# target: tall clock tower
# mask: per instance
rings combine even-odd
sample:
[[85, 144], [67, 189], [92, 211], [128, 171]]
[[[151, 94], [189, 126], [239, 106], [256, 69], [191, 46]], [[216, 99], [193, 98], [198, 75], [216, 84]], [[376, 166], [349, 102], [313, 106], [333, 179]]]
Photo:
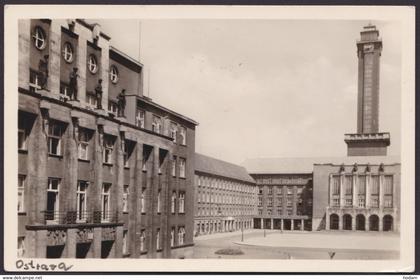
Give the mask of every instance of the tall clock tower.
[[382, 48], [382, 41], [379, 37], [379, 32], [374, 25], [369, 24], [368, 26], [365, 26], [361, 32], [361, 38], [357, 43], [358, 67], [358, 97], [357, 120], [357, 133], [345, 134], [345, 141], [348, 146], [348, 156], [385, 156], [387, 152], [387, 148], [390, 144], [390, 134], [386, 132], [379, 132], [379, 91], [380, 69], [380, 59]]

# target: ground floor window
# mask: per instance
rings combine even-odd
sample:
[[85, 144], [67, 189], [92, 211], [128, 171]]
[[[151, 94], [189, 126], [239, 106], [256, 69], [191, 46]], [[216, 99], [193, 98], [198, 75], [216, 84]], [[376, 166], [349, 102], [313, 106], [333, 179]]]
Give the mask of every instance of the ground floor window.
[[25, 237], [18, 237], [17, 252], [17, 256], [19, 257], [23, 257], [25, 254]]
[[179, 227], [178, 232], [178, 245], [183, 245], [185, 241], [185, 227]]

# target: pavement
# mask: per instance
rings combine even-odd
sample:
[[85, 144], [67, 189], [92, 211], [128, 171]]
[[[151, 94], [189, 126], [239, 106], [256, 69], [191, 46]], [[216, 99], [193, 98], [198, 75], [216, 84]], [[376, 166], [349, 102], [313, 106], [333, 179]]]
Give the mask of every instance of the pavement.
[[[200, 236], [194, 239], [195, 244], [193, 258], [224, 258], [247, 259], [330, 259], [332, 253], [334, 259], [399, 259], [399, 235], [394, 233], [350, 232], [347, 231], [323, 232], [290, 231], [266, 230], [264, 238], [264, 230], [258, 229], [244, 231], [244, 242], [241, 241], [242, 231], [224, 233], [220, 233]], [[240, 249], [245, 253], [242, 255], [231, 256], [221, 255], [216, 255], [215, 251], [224, 248], [235, 248]]]

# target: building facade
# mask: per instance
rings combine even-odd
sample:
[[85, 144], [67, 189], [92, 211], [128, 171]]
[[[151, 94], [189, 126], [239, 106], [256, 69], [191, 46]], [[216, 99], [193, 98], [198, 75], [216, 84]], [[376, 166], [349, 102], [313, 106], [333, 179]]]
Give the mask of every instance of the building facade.
[[253, 227], [253, 219], [256, 213], [257, 192], [255, 182], [243, 167], [223, 161], [199, 154], [195, 155], [195, 215], [194, 219], [195, 227], [194, 229], [195, 235], [202, 235], [223, 232], [230, 232], [239, 230], [250, 229]]
[[[347, 145], [347, 157], [325, 158], [291, 158], [253, 159], [245, 161], [244, 165], [257, 182], [260, 189], [258, 215], [254, 222], [254, 227], [259, 228], [284, 229], [287, 220], [286, 228], [315, 230], [385, 231], [399, 232], [400, 212], [401, 165], [399, 156], [387, 156], [387, 148], [390, 144], [390, 134], [386, 132], [379, 132], [379, 89], [380, 59], [382, 48], [382, 42], [375, 26], [369, 24], [362, 29], [360, 41], [357, 42], [358, 68], [357, 133], [345, 134], [345, 141]], [[285, 210], [293, 216], [285, 216]], [[306, 189], [308, 195], [302, 195]], [[305, 216], [295, 216], [302, 213]], [[303, 207], [296, 203], [303, 203]]]
[[37, 258], [122, 258], [165, 258], [188, 257], [192, 252], [193, 239], [194, 173], [195, 129], [197, 123], [152, 101], [142, 94], [142, 79], [143, 65], [111, 46], [110, 37], [100, 31], [100, 27], [82, 20], [68, 20], [30, 19], [19, 21], [18, 155], [18, 256]]

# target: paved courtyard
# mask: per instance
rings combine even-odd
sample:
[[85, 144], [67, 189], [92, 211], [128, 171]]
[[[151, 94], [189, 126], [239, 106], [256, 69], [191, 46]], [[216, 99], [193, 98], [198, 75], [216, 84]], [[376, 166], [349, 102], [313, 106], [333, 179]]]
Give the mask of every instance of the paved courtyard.
[[[393, 233], [337, 232], [285, 232], [266, 230], [264, 238], [264, 230], [250, 230], [244, 232], [244, 242], [241, 241], [241, 232], [224, 233], [200, 236], [195, 239], [194, 253], [193, 258], [226, 258], [249, 259], [329, 259], [333, 253], [333, 259], [399, 259], [399, 235]], [[218, 250], [227, 248], [240, 249], [245, 253], [241, 255], [218, 255], [214, 253]]]

